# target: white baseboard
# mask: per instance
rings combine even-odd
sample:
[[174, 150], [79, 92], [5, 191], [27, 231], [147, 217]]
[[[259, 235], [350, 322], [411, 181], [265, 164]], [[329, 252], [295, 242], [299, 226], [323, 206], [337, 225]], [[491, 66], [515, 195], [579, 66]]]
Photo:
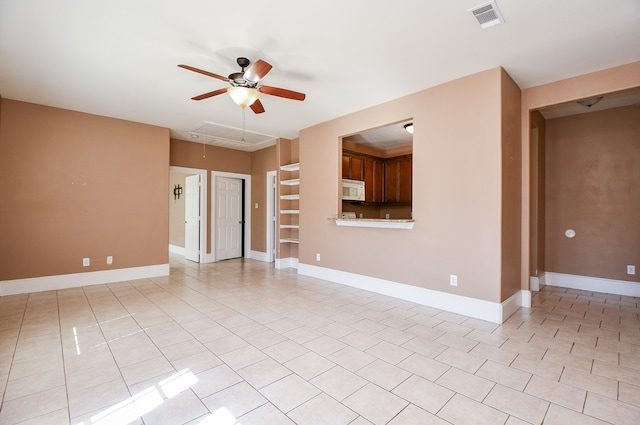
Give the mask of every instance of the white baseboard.
[[546, 280], [545, 275], [544, 273], [537, 277], [533, 276], [530, 276], [530, 288], [528, 288], [532, 291], [540, 291], [540, 289], [546, 285]]
[[554, 286], [596, 292], [635, 297], [640, 297], [640, 283], [610, 279], [549, 272], [545, 272], [543, 276], [546, 284], [550, 286]]
[[251, 250], [249, 254], [249, 258], [260, 261], [266, 262], [270, 262], [270, 259], [268, 253], [264, 252], [257, 251]]
[[495, 323], [501, 323], [520, 307], [532, 305], [529, 291], [521, 291], [511, 297], [503, 303], [497, 303], [423, 288], [396, 282], [360, 275], [301, 263], [298, 267], [298, 273], [304, 275], [313, 277], [386, 295], [451, 312]]
[[298, 258], [288, 257], [289, 258], [284, 258], [276, 259], [275, 262], [275, 268], [278, 269], [289, 268], [293, 268], [297, 269], [298, 267]]
[[502, 303], [502, 321], [506, 320], [513, 314], [521, 307], [530, 308], [531, 306], [531, 291], [527, 290], [520, 290]]
[[169, 252], [172, 253], [179, 255], [184, 256], [186, 255], [186, 251], [184, 247], [177, 246], [175, 245], [169, 244]]
[[[186, 248], [173, 245], [169, 244], [169, 252], [184, 257], [186, 256]], [[214, 254], [212, 253], [205, 253], [202, 257], [202, 263], [210, 263], [214, 262]]]
[[0, 281], [0, 296], [64, 289], [85, 286], [156, 277], [163, 276], [168, 276], [170, 271], [169, 264], [155, 265], [81, 273], [30, 278]]

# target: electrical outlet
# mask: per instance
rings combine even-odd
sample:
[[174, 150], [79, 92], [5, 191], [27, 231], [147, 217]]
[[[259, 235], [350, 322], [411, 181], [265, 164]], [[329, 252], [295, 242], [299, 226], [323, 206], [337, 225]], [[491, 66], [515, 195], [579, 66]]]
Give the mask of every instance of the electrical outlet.
[[83, 267], [86, 267], [90, 266], [90, 258], [83, 258]]
[[113, 264], [113, 257], [111, 256], [107, 256], [106, 259], [106, 263], [110, 265], [111, 264]]
[[450, 285], [453, 286], [457, 286], [458, 284], [458, 279], [457, 275], [450, 275]]
[[630, 275], [635, 275], [635, 265], [627, 265], [627, 274]]
[[320, 261], [321, 257], [320, 253], [316, 253], [316, 261]]

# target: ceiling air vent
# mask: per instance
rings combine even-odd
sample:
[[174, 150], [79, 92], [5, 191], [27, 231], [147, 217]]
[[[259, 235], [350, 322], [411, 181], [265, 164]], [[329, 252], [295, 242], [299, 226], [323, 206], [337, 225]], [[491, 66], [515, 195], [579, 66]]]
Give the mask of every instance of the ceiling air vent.
[[503, 23], [504, 21], [496, 3], [493, 1], [477, 6], [469, 10], [473, 15], [476, 19], [480, 25], [482, 29], [484, 29]]

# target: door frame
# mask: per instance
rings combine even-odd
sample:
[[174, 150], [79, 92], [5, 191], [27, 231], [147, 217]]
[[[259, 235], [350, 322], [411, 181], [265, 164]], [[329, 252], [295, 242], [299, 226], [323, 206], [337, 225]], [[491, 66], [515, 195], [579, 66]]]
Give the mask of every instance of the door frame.
[[266, 173], [267, 208], [266, 218], [267, 222], [266, 231], [266, 240], [267, 262], [274, 262], [276, 257], [276, 245], [277, 227], [275, 210], [277, 205], [277, 171], [273, 170]]
[[207, 170], [201, 169], [174, 166], [170, 166], [170, 172], [180, 173], [192, 175], [196, 174], [200, 175], [200, 230], [199, 257], [200, 263], [211, 262], [213, 260], [206, 255], [206, 248], [207, 222], [208, 224], [207, 215]]
[[[222, 177], [233, 178], [243, 180], [244, 194], [242, 205], [242, 212], [244, 217], [243, 230], [243, 258], [250, 258], [251, 248], [251, 175], [245, 174], [225, 172], [215, 171], [211, 171], [211, 179], [212, 183], [211, 192], [211, 209], [212, 213], [211, 224], [211, 239], [213, 244], [215, 242], [216, 218], [215, 210], [216, 194], [216, 186], [215, 181], [216, 177]], [[213, 261], [218, 261], [215, 257], [215, 249], [212, 248], [212, 253]]]

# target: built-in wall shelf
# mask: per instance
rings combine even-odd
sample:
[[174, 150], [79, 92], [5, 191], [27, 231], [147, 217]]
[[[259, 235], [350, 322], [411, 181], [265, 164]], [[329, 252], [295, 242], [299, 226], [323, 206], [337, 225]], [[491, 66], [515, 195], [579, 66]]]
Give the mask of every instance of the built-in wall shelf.
[[279, 241], [278, 248], [278, 258], [285, 259], [297, 262], [299, 243], [299, 222], [300, 212], [299, 208], [300, 192], [300, 164], [298, 161], [297, 153], [293, 156], [292, 153], [297, 152], [297, 142], [289, 141], [282, 139], [278, 142], [280, 150], [277, 150], [280, 156], [278, 162], [279, 166], [277, 171], [279, 183], [277, 188], [278, 192], [277, 200], [278, 224], [276, 240]]
[[290, 194], [286, 195], [282, 195], [281, 194], [280, 199], [285, 200], [299, 200], [300, 197], [299, 194]]
[[285, 180], [280, 181], [280, 184], [284, 185], [293, 186], [299, 185], [300, 180], [297, 178], [295, 179], [291, 179]]
[[299, 171], [300, 167], [300, 164], [298, 163], [293, 163], [291, 164], [281, 165], [280, 168], [282, 171]]

